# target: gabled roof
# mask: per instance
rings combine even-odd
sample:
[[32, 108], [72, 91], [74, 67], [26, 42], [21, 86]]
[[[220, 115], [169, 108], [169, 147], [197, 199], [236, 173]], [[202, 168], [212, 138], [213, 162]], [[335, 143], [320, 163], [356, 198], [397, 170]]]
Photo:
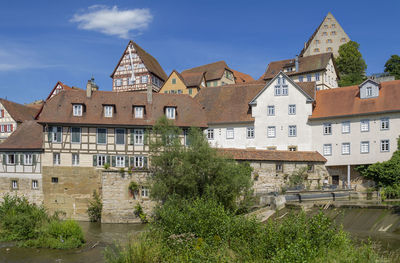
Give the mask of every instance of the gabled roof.
[[23, 122], [27, 120], [33, 120], [36, 115], [38, 111], [38, 109], [34, 107], [31, 107], [20, 104], [10, 101], [4, 99], [0, 99], [0, 102], [7, 111], [16, 122]]
[[329, 14], [331, 14], [329, 11], [328, 13], [323, 19], [317, 28], [305, 44], [304, 48], [301, 51], [299, 55], [299, 57], [302, 57], [305, 52], [309, 46], [312, 42], [312, 41], [316, 35], [323, 24], [326, 18]]
[[20, 125], [17, 128], [4, 142], [0, 144], [0, 150], [12, 151], [19, 150], [41, 150], [43, 146], [43, 127], [35, 121], [29, 120], [24, 122]]
[[202, 105], [207, 117], [208, 124], [225, 123], [230, 123], [251, 122], [255, 121], [251, 114], [249, 103], [260, 90], [265, 86], [265, 82], [261, 81], [255, 81], [251, 83], [234, 84], [215, 87], [209, 87], [202, 89], [194, 98]]
[[226, 69], [232, 71], [227, 65], [225, 61], [219, 61], [217, 62], [216, 62], [200, 66], [182, 71], [182, 74], [189, 73], [204, 73], [205, 71], [205, 77], [207, 81], [214, 80], [222, 78], [223, 74]]
[[380, 88], [378, 97], [361, 99], [359, 92], [359, 87], [358, 85], [325, 90], [316, 91], [316, 96], [315, 107], [312, 114], [309, 118], [311, 120], [342, 117], [356, 115], [362, 115], [378, 113], [396, 112], [400, 112], [400, 80], [391, 81], [383, 82], [379, 84]]
[[244, 149], [222, 148], [218, 148], [218, 151], [222, 154], [227, 157], [233, 158], [235, 160], [258, 161], [277, 161], [281, 162], [285, 161], [290, 162], [321, 162], [325, 163], [327, 161], [321, 154], [316, 151], [292, 151], [270, 150]]
[[[125, 126], [150, 126], [154, 125], [158, 118], [165, 115], [164, 111], [166, 106], [172, 106], [177, 108], [176, 118], [174, 121], [175, 125], [182, 127], [206, 127], [207, 123], [205, 114], [200, 105], [192, 98], [188, 95], [179, 94], [166, 94], [152, 93], [152, 104], [147, 103], [147, 93], [130, 92], [93, 91], [91, 98], [87, 98], [85, 91], [79, 90], [67, 90], [61, 92], [46, 102], [41, 113], [38, 117], [38, 123], [61, 124], [94, 125]], [[145, 106], [145, 115], [143, 119], [138, 119], [134, 118], [133, 109], [135, 105]], [[72, 104], [84, 104], [84, 111], [83, 116], [79, 117], [73, 116], [72, 111]], [[115, 111], [112, 118], [104, 117], [103, 105], [115, 105]]]
[[200, 87], [202, 82], [205, 77], [205, 72], [182, 72], [181, 74], [177, 73], [183, 78], [184, 84], [185, 82], [186, 87]]
[[128, 48], [128, 46], [132, 44], [137, 53], [137, 54], [143, 62], [148, 71], [152, 73], [164, 81], [166, 81], [168, 77], [167, 75], [159, 63], [153, 56], [148, 53], [137, 44], [134, 41], [130, 40], [121, 57], [111, 75], [111, 77], [113, 77], [120, 63], [125, 55], [125, 53]]
[[235, 78], [235, 82], [236, 84], [248, 82], [255, 81], [254, 78], [247, 74], [231, 69], [231, 70], [233, 73]]
[[365, 84], [369, 82], [370, 82], [376, 86], [379, 86], [379, 83], [372, 79], [369, 78], [367, 79], [360, 84], [359, 83], [359, 87], [361, 87]]
[[[297, 71], [294, 70], [290, 72], [285, 72], [288, 76], [292, 76], [302, 74], [310, 73], [318, 71], [325, 70], [331, 58], [333, 60], [333, 53], [323, 53], [321, 54], [314, 55], [303, 57], [298, 57], [299, 63], [299, 70]], [[295, 69], [295, 59], [285, 59], [287, 60], [276, 61], [270, 62], [264, 74], [261, 79], [267, 80], [271, 79], [279, 72], [284, 70], [284, 68], [291, 66]]]
[[47, 98], [46, 99], [46, 100], [50, 99], [54, 92], [58, 86], [61, 86], [63, 90], [70, 90], [74, 89], [60, 81], [58, 81], [51, 91]]
[[284, 73], [284, 72], [280, 71], [279, 73], [274, 76], [274, 78], [269, 81], [265, 86], [249, 103], [250, 104], [256, 104], [256, 101], [259, 96], [268, 88], [269, 88], [271, 84], [275, 81], [275, 79], [281, 75], [282, 76], [290, 83], [302, 93], [305, 95], [308, 100], [313, 101], [315, 97], [315, 93], [316, 87], [315, 82], [295, 82]]

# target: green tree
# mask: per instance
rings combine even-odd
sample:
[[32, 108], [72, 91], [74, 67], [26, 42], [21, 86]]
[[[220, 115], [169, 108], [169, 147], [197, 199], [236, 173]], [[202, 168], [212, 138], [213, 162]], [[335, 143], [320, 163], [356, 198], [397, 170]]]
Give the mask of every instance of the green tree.
[[[219, 154], [216, 149], [210, 147], [208, 142], [200, 129], [194, 128], [189, 129], [188, 138], [189, 145], [185, 145], [179, 136], [183, 132], [171, 123], [172, 122], [162, 116], [157, 122], [152, 131], [153, 137], [150, 142], [152, 182], [151, 196], [156, 200], [165, 201], [171, 196], [177, 196], [184, 199], [189, 199], [206, 196], [214, 198], [227, 208], [235, 210], [239, 208], [248, 201], [251, 194], [250, 190], [252, 185], [251, 174], [252, 169], [248, 163], [238, 163]], [[239, 198], [242, 201], [238, 203]]]
[[394, 79], [400, 79], [400, 56], [398, 55], [392, 55], [389, 59], [385, 64], [385, 69], [383, 70], [396, 78]]
[[367, 66], [359, 50], [359, 43], [352, 41], [347, 42], [349, 43], [344, 44], [339, 47], [339, 55], [336, 60], [336, 65], [340, 75], [339, 86], [344, 87], [342, 86], [356, 85], [362, 83], [365, 79], [365, 71]]

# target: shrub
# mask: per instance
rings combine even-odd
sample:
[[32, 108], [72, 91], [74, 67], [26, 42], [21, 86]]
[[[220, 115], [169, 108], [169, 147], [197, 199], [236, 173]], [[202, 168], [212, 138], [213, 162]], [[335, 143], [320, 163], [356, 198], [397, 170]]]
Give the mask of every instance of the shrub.
[[398, 182], [397, 184], [391, 185], [386, 186], [382, 188], [380, 193], [381, 193], [382, 200], [389, 199], [396, 199], [400, 198], [400, 185]]
[[142, 207], [139, 203], [135, 206], [134, 213], [135, 215], [140, 218], [141, 222], [144, 223], [148, 223], [148, 221], [146, 213], [145, 214]]
[[100, 196], [95, 189], [93, 192], [93, 200], [89, 200], [89, 205], [87, 211], [89, 218], [91, 222], [99, 222], [101, 221], [102, 205], [102, 201]]

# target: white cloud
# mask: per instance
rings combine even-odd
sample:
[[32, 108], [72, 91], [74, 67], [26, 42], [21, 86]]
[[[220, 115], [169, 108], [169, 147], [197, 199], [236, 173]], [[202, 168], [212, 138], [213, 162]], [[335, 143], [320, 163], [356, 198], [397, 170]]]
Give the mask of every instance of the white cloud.
[[88, 30], [94, 30], [109, 35], [116, 35], [121, 38], [129, 38], [130, 31], [135, 30], [143, 30], [147, 28], [153, 17], [149, 9], [134, 9], [120, 10], [117, 6], [109, 7], [101, 5], [95, 5], [90, 7], [84, 12], [79, 12], [74, 15], [70, 22], [78, 23], [78, 28]]

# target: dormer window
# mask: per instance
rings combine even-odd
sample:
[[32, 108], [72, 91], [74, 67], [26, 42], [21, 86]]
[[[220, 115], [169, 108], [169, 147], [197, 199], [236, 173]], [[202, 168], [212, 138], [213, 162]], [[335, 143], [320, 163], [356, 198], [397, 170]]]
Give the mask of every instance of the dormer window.
[[368, 79], [362, 83], [359, 87], [360, 91], [360, 98], [362, 99], [378, 97], [379, 95], [379, 84], [374, 81], [370, 79]]
[[176, 111], [175, 107], [166, 107], [166, 117], [169, 119], [175, 119]]
[[144, 114], [144, 107], [142, 106], [135, 106], [134, 109], [135, 118], [143, 118]]
[[372, 97], [372, 87], [367, 87], [366, 90], [366, 96], [368, 97]]
[[81, 104], [74, 104], [73, 107], [73, 116], [82, 116], [83, 109], [83, 105]]
[[112, 117], [113, 115], [113, 106], [104, 106], [104, 117]]

